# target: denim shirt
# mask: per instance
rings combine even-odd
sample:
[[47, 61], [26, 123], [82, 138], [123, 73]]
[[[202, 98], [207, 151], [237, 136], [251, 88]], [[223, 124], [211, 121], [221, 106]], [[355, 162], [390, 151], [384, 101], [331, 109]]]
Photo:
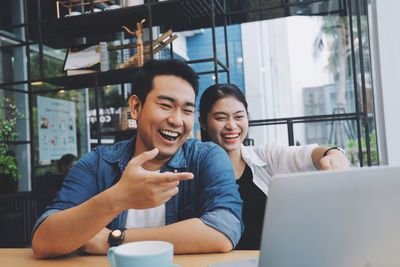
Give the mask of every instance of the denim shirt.
[[[166, 212], [165, 219], [165, 225], [192, 218], [199, 218], [202, 222], [227, 236], [235, 247], [238, 242], [243, 231], [243, 224], [241, 219], [242, 203], [238, 192], [233, 168], [230, 159], [223, 149], [212, 143], [204, 143], [195, 139], [189, 139], [183, 145], [161, 170], [161, 172], [191, 172], [195, 177], [191, 180], [179, 182], [179, 193], [165, 203]], [[65, 179], [62, 187], [53, 203], [47, 207], [45, 211], [35, 224], [34, 231], [46, 218], [55, 213], [78, 205], [109, 188], [119, 180], [126, 166], [133, 156], [135, 147], [135, 138], [126, 141], [122, 141], [110, 146], [99, 146], [79, 160], [71, 170]], [[111, 229], [124, 228], [127, 216], [127, 210], [120, 214], [107, 226]]]

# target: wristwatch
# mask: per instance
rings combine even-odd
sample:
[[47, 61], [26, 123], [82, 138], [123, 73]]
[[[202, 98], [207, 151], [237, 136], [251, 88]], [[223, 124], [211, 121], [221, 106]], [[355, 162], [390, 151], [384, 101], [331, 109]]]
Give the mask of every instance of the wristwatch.
[[117, 229], [110, 232], [108, 238], [108, 243], [110, 247], [118, 246], [118, 245], [122, 244], [123, 241], [125, 236], [125, 232], [126, 228], [121, 228], [123, 229]]
[[345, 154], [345, 150], [343, 148], [336, 146], [334, 147], [329, 148], [323, 153], [323, 157], [327, 156], [329, 151], [333, 150], [337, 150], [343, 153], [344, 154]]

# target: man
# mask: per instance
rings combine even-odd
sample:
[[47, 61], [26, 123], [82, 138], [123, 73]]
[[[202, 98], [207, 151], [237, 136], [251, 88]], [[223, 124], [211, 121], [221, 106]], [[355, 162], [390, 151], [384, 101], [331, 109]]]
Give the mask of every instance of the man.
[[109, 247], [123, 243], [142, 240], [165, 240], [174, 243], [175, 253], [228, 252], [235, 246], [239, 239], [243, 228], [241, 220], [241, 202], [235, 182], [233, 168], [226, 153], [215, 144], [201, 142], [197, 140], [187, 140], [194, 122], [195, 98], [198, 87], [197, 76], [189, 66], [179, 60], [149, 60], [138, 72], [133, 82], [133, 94], [129, 100], [131, 116], [137, 121], [137, 135], [129, 141], [123, 141], [109, 147], [100, 146], [77, 162], [68, 175], [55, 201], [38, 220], [35, 227], [32, 243], [32, 247], [35, 257], [42, 258], [68, 254], [80, 248], [88, 253], [105, 254]]

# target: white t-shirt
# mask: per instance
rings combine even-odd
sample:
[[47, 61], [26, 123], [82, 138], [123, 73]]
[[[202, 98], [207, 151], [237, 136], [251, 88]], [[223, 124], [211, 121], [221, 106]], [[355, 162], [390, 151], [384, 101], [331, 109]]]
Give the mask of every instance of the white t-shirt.
[[128, 212], [126, 221], [125, 228], [144, 228], [157, 227], [165, 225], [165, 203], [157, 207], [146, 209], [129, 209]]
[[158, 207], [140, 210], [134, 209], [129, 209], [128, 212], [126, 221], [125, 228], [140, 228], [153, 227], [157, 227], [165, 225], [165, 204], [163, 204], [159, 206]]

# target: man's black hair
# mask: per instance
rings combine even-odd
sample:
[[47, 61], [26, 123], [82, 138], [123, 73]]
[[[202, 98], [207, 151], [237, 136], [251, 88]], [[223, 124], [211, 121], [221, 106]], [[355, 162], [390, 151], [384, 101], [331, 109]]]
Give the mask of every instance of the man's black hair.
[[162, 75], [171, 75], [179, 77], [185, 80], [192, 86], [196, 96], [197, 96], [199, 83], [197, 75], [191, 67], [185, 62], [181, 60], [175, 59], [169, 59], [159, 60], [151, 59], [146, 61], [142, 67], [138, 70], [133, 80], [132, 87], [132, 94], [137, 95], [140, 100], [144, 103], [147, 96], [153, 87], [153, 81], [155, 76]]

